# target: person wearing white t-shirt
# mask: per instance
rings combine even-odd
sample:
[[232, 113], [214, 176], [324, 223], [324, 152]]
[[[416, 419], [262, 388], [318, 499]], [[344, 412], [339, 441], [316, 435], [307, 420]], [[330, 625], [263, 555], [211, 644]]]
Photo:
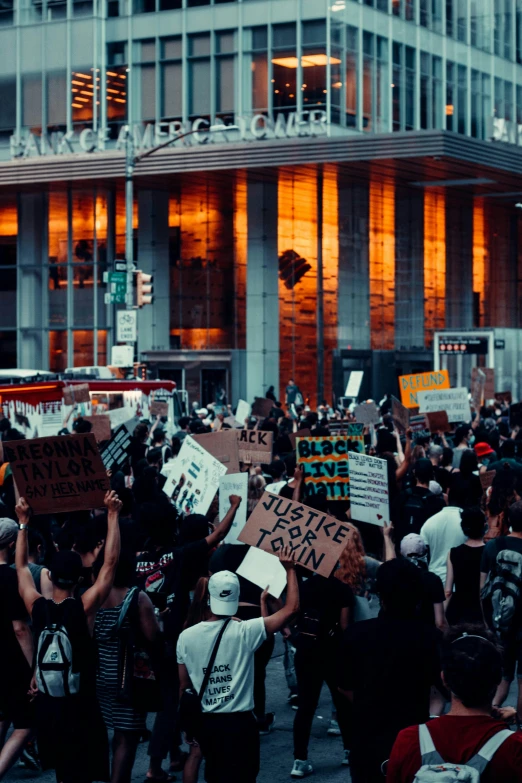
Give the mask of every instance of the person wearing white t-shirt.
[[[222, 637], [209, 681], [201, 700], [203, 716], [203, 735], [197, 738], [206, 761], [205, 776], [207, 783], [255, 783], [259, 769], [259, 733], [258, 724], [253, 713], [254, 654], [268, 636], [281, 630], [299, 610], [299, 595], [293, 555], [286, 546], [280, 553], [280, 561], [287, 571], [287, 596], [285, 606], [271, 616], [242, 621], [230, 621]], [[237, 575], [229, 571], [219, 571], [211, 576], [208, 586], [211, 618], [181, 632], [177, 646], [177, 655], [180, 683], [180, 694], [191, 688], [199, 694], [214, 645], [226, 619], [236, 615], [239, 601], [239, 581]]]
[[429, 549], [429, 570], [441, 578], [443, 585], [445, 584], [447, 571], [447, 560], [450, 549], [465, 543], [466, 539], [461, 526], [461, 509], [454, 506], [447, 506], [427, 520], [420, 530], [420, 534]]

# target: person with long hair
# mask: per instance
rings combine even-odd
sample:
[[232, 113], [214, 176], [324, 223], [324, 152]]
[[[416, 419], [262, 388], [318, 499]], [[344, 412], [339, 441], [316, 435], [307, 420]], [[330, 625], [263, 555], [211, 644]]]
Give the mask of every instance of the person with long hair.
[[247, 516], [251, 515], [257, 505], [265, 490], [266, 482], [263, 476], [257, 473], [250, 476], [248, 482]]
[[380, 561], [366, 555], [361, 535], [357, 527], [352, 523], [347, 523], [348, 532], [346, 545], [340, 556], [338, 567], [334, 574], [336, 578], [351, 588], [355, 596], [355, 604], [352, 622], [368, 619], [370, 616], [367, 596], [370, 584], [375, 579], [378, 567], [381, 565]]

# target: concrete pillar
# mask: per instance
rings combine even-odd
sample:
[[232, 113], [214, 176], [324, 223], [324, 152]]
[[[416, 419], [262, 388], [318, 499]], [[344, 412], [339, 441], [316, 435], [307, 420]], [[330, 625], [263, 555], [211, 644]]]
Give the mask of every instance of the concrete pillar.
[[422, 193], [414, 192], [410, 189], [397, 188], [395, 203], [395, 344], [396, 350], [410, 350], [424, 347], [424, 262], [423, 233], [424, 217]]
[[473, 206], [471, 200], [462, 197], [446, 200], [446, 328], [473, 328]]
[[345, 183], [340, 180], [339, 185], [339, 266], [338, 289], [338, 349], [369, 350], [371, 346], [370, 337], [369, 261], [369, 190], [368, 183]]
[[170, 281], [169, 258], [169, 193], [164, 191], [144, 190], [138, 192], [138, 243], [137, 268], [148, 274], [153, 274], [154, 302], [153, 306], [147, 304], [140, 309], [138, 316], [138, 359], [142, 352], [150, 350], [170, 350]]
[[262, 183], [249, 181], [247, 186], [248, 240], [247, 266], [246, 321], [246, 399], [252, 401], [255, 396], [263, 396], [270, 385], [279, 390], [279, 305], [278, 282], [278, 194], [277, 183]]
[[17, 319], [19, 330], [17, 357], [17, 363], [20, 368], [41, 369], [48, 369], [49, 363], [47, 334], [42, 327], [48, 324], [47, 301], [48, 273], [47, 244], [47, 196], [43, 193], [20, 193], [18, 204], [18, 252]]

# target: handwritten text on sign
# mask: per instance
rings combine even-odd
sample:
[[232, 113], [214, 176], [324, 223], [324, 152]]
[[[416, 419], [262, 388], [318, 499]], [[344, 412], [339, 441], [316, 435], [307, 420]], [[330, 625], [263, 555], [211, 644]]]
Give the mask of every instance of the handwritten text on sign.
[[329, 437], [314, 437], [296, 438], [297, 455], [297, 463], [303, 467], [307, 496], [323, 495], [332, 500], [349, 500], [349, 471], [347, 441], [347, 437]]
[[308, 569], [326, 577], [330, 576], [347, 542], [349, 528], [338, 520], [299, 503], [265, 492], [249, 518], [245, 527], [239, 536], [240, 541], [271, 553], [277, 553], [284, 545], [289, 545], [295, 553], [296, 562]]
[[244, 463], [249, 464], [271, 463], [272, 459], [273, 433], [259, 430], [248, 430], [244, 429], [237, 431], [237, 435], [239, 446], [239, 460]]
[[26, 498], [34, 514], [80, 510], [102, 507], [105, 494], [110, 488], [110, 483], [97, 448], [93, 434], [76, 434], [68, 436], [60, 436], [4, 443], [5, 459], [10, 463], [19, 494]]
[[419, 392], [418, 396], [420, 413], [427, 413], [441, 411], [446, 411], [449, 423], [463, 422], [467, 422], [471, 420], [471, 413], [467, 387], [460, 387], [458, 388], [437, 391], [423, 392]]
[[350, 493], [352, 518], [355, 520], [383, 526], [384, 521], [389, 522], [388, 464], [385, 460], [363, 454], [350, 453]]
[[408, 408], [418, 407], [419, 404], [417, 394], [422, 391], [428, 391], [436, 389], [450, 389], [449, 375], [447, 370], [410, 375], [399, 376], [399, 383], [402, 403]]

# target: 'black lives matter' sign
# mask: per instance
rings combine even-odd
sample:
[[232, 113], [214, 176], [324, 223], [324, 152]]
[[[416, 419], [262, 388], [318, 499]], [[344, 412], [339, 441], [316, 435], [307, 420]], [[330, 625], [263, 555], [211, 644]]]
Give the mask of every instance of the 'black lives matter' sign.
[[239, 461], [247, 464], [267, 464], [272, 461], [273, 433], [268, 431], [243, 429], [237, 430], [237, 434], [239, 449]]
[[294, 553], [296, 563], [325, 577], [330, 576], [347, 542], [347, 537], [350, 531], [347, 525], [334, 518], [296, 502], [265, 492], [253, 511], [238, 538], [242, 542], [276, 555], [286, 545], [290, 546]]
[[34, 514], [40, 514], [91, 509], [103, 506], [105, 493], [110, 489], [110, 482], [98, 451], [94, 435], [90, 434], [76, 434], [67, 436], [60, 436], [8, 442], [4, 444], [5, 458], [10, 464], [19, 494], [27, 500]]

